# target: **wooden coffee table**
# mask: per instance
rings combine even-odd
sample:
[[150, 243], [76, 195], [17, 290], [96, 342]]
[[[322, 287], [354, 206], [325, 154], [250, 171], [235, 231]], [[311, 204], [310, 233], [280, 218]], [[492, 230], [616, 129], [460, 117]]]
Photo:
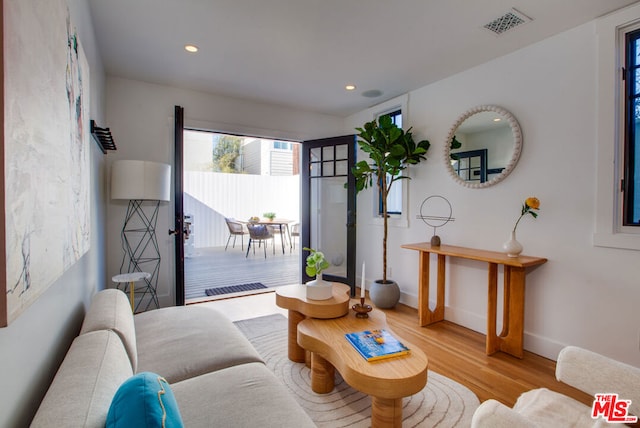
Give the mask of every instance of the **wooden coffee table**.
[[309, 318], [302, 321], [297, 325], [297, 336], [298, 344], [311, 353], [311, 387], [315, 393], [327, 393], [334, 389], [334, 377], [336, 368], [347, 383], [354, 388], [372, 397], [372, 427], [402, 427], [402, 398], [420, 392], [426, 386], [428, 360], [425, 354], [416, 346], [392, 333], [411, 350], [410, 354], [371, 362], [366, 361], [345, 338], [346, 333], [375, 329], [383, 329], [390, 330], [386, 322], [386, 317], [382, 311], [374, 309], [367, 319], [355, 318], [355, 312], [351, 311], [344, 317], [326, 320]]
[[288, 356], [291, 361], [298, 362], [305, 362], [305, 350], [297, 344], [297, 329], [298, 323], [308, 317], [324, 319], [341, 317], [348, 313], [350, 297], [349, 298], [350, 288], [348, 285], [340, 283], [333, 283], [333, 294], [332, 298], [324, 300], [311, 300], [306, 298], [306, 288], [302, 285], [295, 285], [279, 287], [276, 288], [276, 302], [277, 306], [288, 310]]

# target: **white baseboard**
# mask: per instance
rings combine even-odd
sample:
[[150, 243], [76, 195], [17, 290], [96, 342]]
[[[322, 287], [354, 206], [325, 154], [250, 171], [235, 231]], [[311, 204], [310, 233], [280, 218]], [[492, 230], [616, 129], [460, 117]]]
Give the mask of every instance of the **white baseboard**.
[[401, 292], [400, 301], [400, 303], [402, 303], [410, 307], [418, 309], [418, 297], [414, 295], [406, 294]]
[[558, 353], [565, 347], [569, 345], [563, 344], [535, 334], [524, 332], [524, 349], [557, 362]]

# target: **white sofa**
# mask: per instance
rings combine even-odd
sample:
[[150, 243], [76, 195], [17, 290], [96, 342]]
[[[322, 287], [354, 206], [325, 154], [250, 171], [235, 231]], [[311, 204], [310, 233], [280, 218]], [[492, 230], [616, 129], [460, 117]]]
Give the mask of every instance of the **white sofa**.
[[[592, 408], [564, 395], [544, 388], [540, 388], [521, 394], [512, 409], [492, 399], [482, 403], [475, 412], [472, 421], [472, 428], [556, 427], [595, 427], [608, 425], [602, 416], [595, 419], [591, 418]], [[640, 368], [634, 367], [581, 348], [570, 346], [563, 349], [559, 354], [556, 367], [556, 379], [594, 396], [598, 394], [617, 393], [620, 399], [630, 400], [629, 413], [637, 416], [640, 415]], [[617, 422], [616, 427], [622, 426]]]
[[272, 372], [267, 369], [258, 353], [228, 318], [213, 309], [195, 306], [162, 308], [133, 316], [127, 299], [123, 292], [115, 289], [107, 289], [96, 294], [86, 315], [79, 336], [75, 338], [32, 422], [31, 427], [104, 427], [111, 402], [120, 385], [135, 373], [152, 372], [164, 377], [169, 383], [175, 397], [185, 427], [315, 427], [311, 420]]

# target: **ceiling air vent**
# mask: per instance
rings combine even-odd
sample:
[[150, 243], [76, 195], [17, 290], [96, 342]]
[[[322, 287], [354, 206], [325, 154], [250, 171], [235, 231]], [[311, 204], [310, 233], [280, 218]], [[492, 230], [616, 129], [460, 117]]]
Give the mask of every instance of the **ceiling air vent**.
[[483, 27], [487, 29], [497, 35], [500, 35], [509, 30], [517, 26], [525, 23], [531, 21], [531, 18], [528, 17], [515, 9], [511, 9], [509, 12], [485, 25]]

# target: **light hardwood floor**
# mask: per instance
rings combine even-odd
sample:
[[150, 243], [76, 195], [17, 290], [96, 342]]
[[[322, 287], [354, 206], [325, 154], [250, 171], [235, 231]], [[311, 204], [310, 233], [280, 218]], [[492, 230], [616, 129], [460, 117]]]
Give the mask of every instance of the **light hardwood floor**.
[[[485, 355], [485, 336], [447, 321], [443, 321], [427, 327], [419, 327], [417, 310], [401, 304], [394, 309], [384, 310], [390, 328], [401, 337], [414, 344], [424, 351], [429, 359], [429, 369], [455, 380], [471, 389], [482, 402], [491, 397], [509, 406], [513, 405], [520, 394], [534, 388], [545, 387], [568, 395], [590, 406], [594, 398], [573, 388], [556, 381], [554, 376], [555, 362], [527, 351], [522, 360], [500, 352], [491, 356]], [[275, 305], [275, 293], [271, 292], [257, 295], [213, 301], [199, 304], [208, 305], [221, 311], [234, 321], [277, 313], [281, 313], [286, 316], [287, 312]]]

